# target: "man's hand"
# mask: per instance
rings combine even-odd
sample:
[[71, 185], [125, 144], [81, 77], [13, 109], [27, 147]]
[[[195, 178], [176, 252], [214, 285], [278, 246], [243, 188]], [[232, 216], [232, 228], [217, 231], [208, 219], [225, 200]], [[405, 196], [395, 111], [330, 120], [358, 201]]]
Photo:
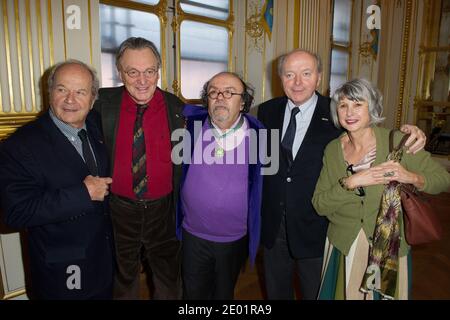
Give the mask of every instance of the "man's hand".
[[400, 129], [400, 131], [406, 134], [410, 134], [410, 136], [407, 140], [405, 144], [407, 148], [407, 153], [409, 153], [416, 154], [416, 153], [424, 148], [426, 141], [426, 137], [423, 131], [416, 126], [412, 125], [410, 125], [404, 124]]
[[96, 201], [103, 201], [105, 196], [109, 195], [109, 186], [112, 182], [112, 179], [109, 177], [102, 178], [100, 177], [93, 177], [92, 175], [88, 175], [83, 181], [87, 188], [90, 196], [91, 200]]

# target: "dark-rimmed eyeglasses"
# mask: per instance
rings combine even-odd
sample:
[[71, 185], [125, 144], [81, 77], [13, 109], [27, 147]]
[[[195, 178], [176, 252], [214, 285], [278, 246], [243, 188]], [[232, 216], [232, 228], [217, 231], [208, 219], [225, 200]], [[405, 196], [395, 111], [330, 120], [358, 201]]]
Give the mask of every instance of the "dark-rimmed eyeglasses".
[[229, 90], [220, 91], [212, 90], [206, 95], [211, 99], [217, 99], [221, 93], [224, 99], [229, 99], [234, 95], [238, 95], [242, 96], [242, 93], [235, 93]]
[[[359, 186], [361, 187], [357, 187], [355, 192], [358, 196], [362, 197], [365, 196], [365, 192], [363, 187]], [[353, 169], [353, 166], [351, 163], [346, 169], [347, 176], [349, 176], [356, 173], [355, 172]]]
[[157, 69], [148, 69], [142, 72], [135, 69], [131, 69], [123, 72], [125, 73], [131, 78], [136, 78], [140, 77], [141, 73], [145, 78], [151, 78], [155, 77], [158, 71]]

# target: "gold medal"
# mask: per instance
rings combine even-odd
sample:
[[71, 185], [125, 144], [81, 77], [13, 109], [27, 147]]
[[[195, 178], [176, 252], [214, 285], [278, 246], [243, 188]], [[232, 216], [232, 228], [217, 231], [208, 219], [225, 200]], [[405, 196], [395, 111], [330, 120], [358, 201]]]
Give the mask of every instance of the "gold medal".
[[218, 146], [215, 150], [215, 156], [218, 157], [223, 157], [224, 155], [224, 149], [222, 147]]

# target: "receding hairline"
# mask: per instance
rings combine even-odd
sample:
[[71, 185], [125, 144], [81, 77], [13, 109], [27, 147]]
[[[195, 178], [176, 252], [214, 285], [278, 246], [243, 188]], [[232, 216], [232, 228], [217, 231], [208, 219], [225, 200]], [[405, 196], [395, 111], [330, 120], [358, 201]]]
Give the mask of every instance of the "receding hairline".
[[208, 82], [208, 89], [211, 85], [212, 81], [213, 81], [217, 78], [221, 76], [231, 76], [231, 78], [233, 78], [237, 80], [242, 88], [243, 90], [245, 87], [243, 83], [243, 80], [237, 75], [232, 72], [228, 72], [224, 71], [225, 72], [221, 72], [213, 76]]
[[55, 76], [63, 70], [70, 67], [78, 67], [89, 75], [93, 81], [91, 71], [84, 65], [79, 63], [73, 62], [68, 62], [56, 68], [55, 73], [54, 71]]
[[319, 66], [316, 56], [310, 52], [303, 50], [298, 50], [287, 54], [284, 60], [283, 68], [284, 66], [284, 65], [288, 59], [295, 55], [305, 55], [310, 57], [314, 62], [317, 71]]
[[315, 68], [317, 71], [319, 75], [321, 75], [323, 70], [322, 69], [323, 67], [321, 59], [319, 55], [311, 51], [304, 49], [302, 49], [298, 48], [284, 54], [279, 57], [277, 69], [279, 76], [283, 76], [282, 75], [284, 71], [284, 67], [287, 59], [291, 58], [291, 56], [298, 54], [305, 54], [307, 55], [314, 60]]
[[56, 81], [60, 76], [61, 72], [68, 68], [77, 67], [79, 71], [83, 72], [89, 79], [91, 81], [90, 85], [91, 89], [94, 85], [96, 80], [95, 75], [93, 72], [94, 70], [88, 69], [90, 68], [86, 65], [81, 63], [69, 61], [70, 62], [65, 62], [55, 68], [53, 75], [52, 87], [50, 88], [49, 86], [49, 89], [54, 89], [56, 86], [61, 85]]

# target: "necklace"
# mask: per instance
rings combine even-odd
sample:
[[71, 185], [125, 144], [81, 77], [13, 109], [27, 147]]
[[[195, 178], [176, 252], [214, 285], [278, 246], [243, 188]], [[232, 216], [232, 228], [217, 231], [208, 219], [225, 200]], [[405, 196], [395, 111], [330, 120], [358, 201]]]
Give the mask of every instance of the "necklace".
[[[208, 117], [208, 120], [214, 136], [216, 140], [220, 140], [225, 138], [227, 136], [235, 132], [241, 128], [244, 122], [244, 118], [241, 114], [241, 117], [236, 126], [232, 128], [223, 134], [220, 134], [218, 130], [213, 125], [210, 117]], [[215, 149], [215, 156], [218, 157], [223, 157], [225, 153], [225, 151], [217, 142], [217, 146]]]

